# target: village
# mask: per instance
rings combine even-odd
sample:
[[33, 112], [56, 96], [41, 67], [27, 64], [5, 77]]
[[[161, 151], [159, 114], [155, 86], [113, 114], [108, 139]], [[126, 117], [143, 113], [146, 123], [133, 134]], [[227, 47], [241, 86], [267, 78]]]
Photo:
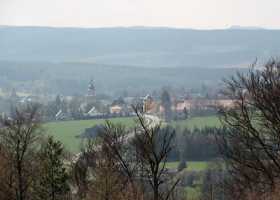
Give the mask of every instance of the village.
[[[44, 121], [76, 120], [91, 119], [104, 119], [118, 117], [127, 117], [134, 116], [135, 112], [132, 106], [136, 106], [144, 113], [156, 116], [162, 119], [166, 119], [166, 109], [169, 109], [170, 114], [169, 118], [172, 120], [183, 120], [193, 116], [200, 116], [216, 114], [218, 107], [229, 108], [233, 107], [233, 101], [224, 97], [222, 94], [217, 92], [211, 95], [203, 95], [199, 93], [170, 93], [166, 90], [161, 91], [161, 95], [153, 95], [147, 94], [144, 96], [125, 96], [127, 97], [120, 96], [113, 98], [109, 98], [105, 96], [97, 96], [94, 80], [90, 80], [84, 95], [65, 96], [59, 95], [46, 96], [16, 92], [15, 88], [9, 93], [0, 92], [0, 111], [3, 115], [7, 115], [13, 106], [32, 103], [40, 104], [43, 109], [42, 114]], [[165, 93], [165, 97], [163, 97], [163, 93]]]

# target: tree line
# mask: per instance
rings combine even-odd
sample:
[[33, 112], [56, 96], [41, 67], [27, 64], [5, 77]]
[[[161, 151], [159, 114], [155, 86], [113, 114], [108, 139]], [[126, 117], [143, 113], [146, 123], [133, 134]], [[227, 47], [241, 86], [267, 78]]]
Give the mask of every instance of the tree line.
[[[19, 108], [15, 108], [11, 117], [0, 119], [0, 199], [7, 200], [39, 200], [46, 199], [57, 200], [66, 199], [90, 200], [97, 199], [103, 200], [117, 199], [121, 200], [136, 199], [168, 200], [173, 199], [184, 199], [182, 188], [181, 170], [174, 172], [166, 167], [167, 162], [171, 159], [181, 158], [182, 163], [189, 159], [213, 159], [220, 155], [223, 160], [219, 166], [209, 167], [203, 176], [202, 185], [202, 195], [200, 199], [240, 199], [249, 200], [254, 199], [261, 200], [265, 199], [274, 200], [279, 199], [279, 184], [280, 156], [279, 151], [280, 141], [279, 137], [280, 111], [280, 61], [271, 60], [261, 68], [252, 67], [246, 74], [240, 73], [225, 81], [224, 94], [235, 102], [232, 108], [221, 108], [219, 114], [222, 124], [222, 128], [186, 129], [179, 134], [172, 127], [157, 125], [153, 127], [148, 125], [142, 113], [135, 108], [138, 121], [131, 138], [131, 131], [124, 126], [107, 122], [96, 139], [88, 138], [84, 143], [81, 153], [71, 157], [65, 150], [62, 144], [51, 137], [47, 137], [43, 130], [38, 106], [30, 105]], [[185, 184], [194, 185], [193, 176], [187, 176]]]
[[83, 199], [87, 200], [92, 199], [143, 199], [166, 200], [173, 199], [176, 194], [176, 187], [180, 180], [168, 172], [166, 165], [167, 159], [174, 145], [175, 131], [168, 128], [162, 128], [159, 124], [154, 127], [150, 127], [142, 114], [135, 108], [136, 113], [138, 117], [138, 125], [134, 131], [134, 136], [130, 138], [126, 127], [107, 121], [104, 127], [100, 132], [100, 136], [96, 139], [89, 138], [85, 142], [81, 153], [70, 157], [65, 150], [60, 142], [51, 137], [45, 136], [40, 119], [39, 106], [27, 105], [26, 107], [16, 108], [15, 109], [11, 118], [1, 118], [0, 145], [1, 149], [0, 154], [1, 161], [0, 166], [0, 197], [4, 200], [33, 200], [49, 199], [54, 200]]
[[70, 188], [67, 182], [68, 176], [63, 161], [66, 155], [63, 148], [62, 144], [51, 137], [42, 138], [40, 134], [42, 131], [39, 114], [37, 106], [28, 106], [23, 109], [16, 109], [14, 113], [13, 119], [9, 118], [5, 118], [1, 119], [0, 141], [0, 157], [1, 161], [0, 172], [0, 197], [4, 200], [10, 200], [15, 199], [19, 200], [32, 199], [63, 199], [70, 193]]

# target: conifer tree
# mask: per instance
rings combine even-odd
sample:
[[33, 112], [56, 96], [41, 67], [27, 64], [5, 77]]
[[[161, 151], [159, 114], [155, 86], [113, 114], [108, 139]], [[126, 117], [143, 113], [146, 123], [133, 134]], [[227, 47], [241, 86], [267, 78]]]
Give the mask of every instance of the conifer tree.
[[70, 189], [67, 181], [69, 177], [68, 176], [66, 169], [63, 162], [64, 160], [64, 150], [63, 146], [60, 141], [55, 141], [52, 137], [48, 137], [47, 141], [43, 145], [40, 153], [41, 169], [41, 175], [39, 179], [39, 190], [38, 194], [40, 199], [57, 200], [65, 199], [67, 196]]

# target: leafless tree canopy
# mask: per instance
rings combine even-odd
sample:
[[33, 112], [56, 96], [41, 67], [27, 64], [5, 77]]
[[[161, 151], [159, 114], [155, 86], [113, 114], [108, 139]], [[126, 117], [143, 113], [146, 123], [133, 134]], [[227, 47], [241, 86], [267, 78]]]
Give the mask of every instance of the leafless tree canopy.
[[7, 187], [1, 187], [0, 191], [4, 193], [8, 191], [1, 191], [9, 186], [11, 195], [9, 198], [19, 200], [31, 199], [31, 185], [36, 177], [36, 165], [35, 161], [36, 157], [35, 152], [38, 147], [35, 143], [38, 140], [40, 128], [40, 120], [38, 116], [38, 106], [29, 106], [23, 109], [15, 109], [11, 119], [9, 118], [1, 119], [0, 141], [1, 147], [1, 156], [5, 161], [4, 169], [7, 174], [3, 180], [3, 184]]
[[235, 101], [235, 107], [231, 109], [221, 109], [221, 119], [227, 130], [224, 129], [219, 135], [218, 141], [220, 145], [221, 151], [229, 167], [233, 179], [237, 184], [233, 187], [238, 187], [244, 190], [252, 190], [262, 192], [275, 189], [275, 186], [279, 183], [280, 169], [280, 79], [280, 61], [272, 60], [262, 68], [257, 70], [254, 64], [247, 74], [239, 74], [226, 81], [226, 86], [225, 94]]
[[112, 124], [108, 121], [104, 127], [100, 132], [99, 139], [95, 140], [89, 139], [81, 158], [85, 163], [84, 171], [76, 167], [76, 175], [87, 170], [93, 176], [83, 176], [86, 177], [93, 177], [92, 181], [86, 180], [77, 182], [81, 183], [86, 183], [86, 187], [82, 187], [90, 198], [105, 199], [112, 199], [113, 197], [117, 199], [141, 199], [166, 200], [171, 199], [179, 180], [171, 177], [166, 168], [166, 164], [168, 156], [172, 149], [174, 142], [175, 133], [167, 128], [161, 128], [159, 124], [152, 128], [146, 121], [143, 115], [135, 109], [138, 119], [138, 126], [133, 130], [128, 130], [121, 125]]
[[[140, 130], [135, 130], [135, 134], [134, 145], [137, 152], [137, 157], [141, 167], [141, 176], [148, 181], [153, 191], [153, 200], [167, 200], [171, 198], [172, 193], [179, 181], [179, 178], [172, 183], [172, 178], [168, 175], [167, 171], [166, 166], [167, 159], [173, 147], [175, 136], [175, 131], [168, 128], [161, 128], [161, 124], [149, 128], [148, 124], [145, 121], [145, 119], [142, 114], [137, 111], [136, 108], [136, 112], [140, 126]], [[165, 191], [162, 190], [162, 187], [167, 184], [171, 188], [165, 188]]]

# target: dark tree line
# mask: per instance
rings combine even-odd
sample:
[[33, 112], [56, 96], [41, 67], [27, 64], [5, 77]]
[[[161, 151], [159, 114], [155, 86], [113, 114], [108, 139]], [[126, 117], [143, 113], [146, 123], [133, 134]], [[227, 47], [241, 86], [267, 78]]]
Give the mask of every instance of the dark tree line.
[[206, 127], [202, 128], [197, 128], [189, 129], [191, 128], [186, 128], [182, 130], [178, 129], [176, 131], [176, 148], [173, 149], [168, 158], [171, 161], [179, 161], [177, 160], [186, 161], [203, 161], [212, 160], [220, 157], [220, 153], [216, 140], [215, 133], [220, 130], [220, 128], [212, 127]]

